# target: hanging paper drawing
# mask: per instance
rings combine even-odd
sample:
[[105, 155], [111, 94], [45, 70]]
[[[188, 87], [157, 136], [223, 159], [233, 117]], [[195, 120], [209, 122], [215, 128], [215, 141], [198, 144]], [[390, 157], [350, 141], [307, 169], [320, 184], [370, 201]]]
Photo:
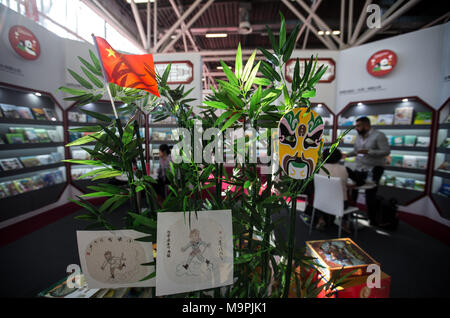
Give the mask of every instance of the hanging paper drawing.
[[311, 110], [307, 111], [305, 106], [300, 108], [296, 108], [284, 115], [279, 124], [279, 141], [278, 141], [280, 165], [285, 173], [292, 178], [297, 179], [306, 179], [312, 175], [322, 151], [324, 143], [323, 135], [324, 125], [322, 118], [315, 112]]
[[193, 291], [218, 287], [232, 284], [233, 272], [233, 257], [231, 211], [226, 209], [216, 211], [205, 211], [191, 212], [190, 219], [188, 213], [170, 212], [158, 213], [157, 238], [157, 260], [156, 295], [159, 296]]
[[122, 230], [118, 231], [77, 231], [78, 245], [81, 264], [83, 272], [85, 275], [89, 288], [108, 288], [131, 287], [150, 287], [155, 286], [154, 279], [140, 281], [155, 271], [153, 266], [141, 265], [153, 262], [153, 250], [151, 242], [144, 242], [136, 241], [137, 238], [141, 238], [147, 236], [146, 234], [137, 232], [132, 230]]

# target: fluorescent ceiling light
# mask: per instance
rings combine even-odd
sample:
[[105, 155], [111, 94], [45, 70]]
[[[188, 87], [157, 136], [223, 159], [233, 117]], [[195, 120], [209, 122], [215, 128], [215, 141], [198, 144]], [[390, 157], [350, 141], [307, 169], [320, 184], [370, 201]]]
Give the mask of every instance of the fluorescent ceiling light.
[[402, 99], [402, 102], [408, 102], [408, 100], [409, 99], [406, 98]]
[[324, 31], [318, 31], [318, 35], [324, 35]]
[[204, 37], [209, 38], [223, 38], [228, 36], [228, 34], [224, 33], [209, 33], [204, 35], [206, 36]]
[[[134, 0], [134, 2], [137, 4], [146, 3], [149, 1], [145, 0]], [[127, 3], [131, 3], [131, 0], [127, 0]], [[151, 3], [155, 2], [153, 1], [155, 0], [150, 0]]]

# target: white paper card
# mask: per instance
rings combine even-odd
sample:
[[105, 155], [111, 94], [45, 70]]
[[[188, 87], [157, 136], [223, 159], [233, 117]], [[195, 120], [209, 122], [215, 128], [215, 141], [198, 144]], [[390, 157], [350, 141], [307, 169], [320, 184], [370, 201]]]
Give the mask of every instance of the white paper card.
[[158, 213], [157, 228], [157, 257], [156, 296], [175, 294], [229, 285], [233, 283], [233, 255], [232, 232], [232, 219], [231, 210], [217, 210], [213, 211], [198, 211], [197, 216], [191, 211], [191, 222], [189, 227], [189, 213], [177, 212], [168, 212]]
[[149, 279], [141, 282], [141, 280], [154, 272], [154, 266], [143, 266], [142, 264], [153, 262], [153, 248], [151, 242], [142, 242], [134, 240], [149, 235], [132, 230], [119, 230], [117, 231], [77, 231], [78, 248], [82, 270], [89, 288], [111, 288], [134, 287], [155, 287], [155, 278]]

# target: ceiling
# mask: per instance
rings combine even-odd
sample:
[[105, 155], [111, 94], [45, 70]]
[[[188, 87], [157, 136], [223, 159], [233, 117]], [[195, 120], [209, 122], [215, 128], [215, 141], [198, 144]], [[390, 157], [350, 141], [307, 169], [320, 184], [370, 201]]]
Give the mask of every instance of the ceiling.
[[[157, 0], [157, 41], [161, 40], [164, 36], [178, 21], [178, 17], [172, 5], [176, 7], [181, 15], [193, 6], [192, 12], [185, 17], [184, 23], [192, 22], [192, 18], [198, 17], [189, 28], [190, 33], [180, 37], [171, 48], [167, 46], [178, 33], [166, 36], [167, 40], [158, 47], [157, 52], [169, 52], [200, 51], [204, 55], [205, 65], [212, 71], [219, 65], [218, 57], [223, 57], [236, 50], [239, 41], [244, 49], [252, 50], [258, 47], [270, 48], [270, 44], [265, 25], [267, 24], [277, 35], [280, 24], [280, 12], [284, 15], [288, 32], [294, 28], [298, 22], [307, 21], [308, 25], [302, 23], [301, 35], [296, 44], [296, 49], [340, 49], [390, 37], [448, 21], [450, 17], [450, 7], [432, 6], [429, 1], [411, 0], [407, 1], [395, 0], [281, 0], [277, 1], [265, 0], [231, 1], [217, 0]], [[147, 17], [147, 3], [135, 4], [142, 27], [140, 32], [131, 4], [124, 0], [83, 0], [92, 6], [103, 6], [103, 11], [108, 17], [116, 20], [116, 26], [120, 27], [142, 47], [147, 37], [147, 21], [150, 21], [150, 51], [154, 53], [154, 3], [150, 7], [150, 15]], [[375, 4], [379, 6], [381, 15], [381, 29], [368, 29], [366, 19], [374, 10], [361, 16], [368, 4]], [[243, 21], [249, 23], [252, 30], [249, 34], [240, 34], [240, 25]], [[227, 33], [227, 38], [206, 38], [205, 33]], [[318, 35], [320, 30], [341, 31], [341, 35]], [[201, 15], [197, 15], [203, 6], [208, 6]], [[175, 28], [181, 33], [182, 22]], [[248, 30], [241, 24], [241, 32]], [[311, 12], [316, 15], [310, 17]], [[217, 50], [217, 54], [210, 52]]]

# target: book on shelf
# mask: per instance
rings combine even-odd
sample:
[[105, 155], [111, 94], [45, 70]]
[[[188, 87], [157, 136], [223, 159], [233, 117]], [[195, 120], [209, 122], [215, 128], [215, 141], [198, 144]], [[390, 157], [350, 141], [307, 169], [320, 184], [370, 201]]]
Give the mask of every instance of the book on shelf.
[[392, 125], [394, 120], [394, 115], [392, 114], [379, 114], [378, 117], [378, 121], [377, 119], [376, 125]]
[[441, 144], [440, 147], [446, 148], [450, 148], [450, 138], [446, 138]]
[[52, 142], [60, 142], [63, 140], [59, 137], [61, 137], [57, 130], [47, 130], [48, 137], [49, 137]]
[[378, 115], [369, 115], [365, 116], [370, 120], [371, 125], [376, 125], [378, 121]]
[[403, 156], [401, 155], [397, 155], [393, 154], [395, 155], [391, 155], [391, 166], [396, 167], [403, 167]]
[[55, 162], [53, 158], [50, 154], [47, 154], [43, 155], [39, 155], [35, 157], [40, 161], [40, 165], [47, 165], [55, 163]]
[[23, 193], [34, 190], [34, 186], [32, 178], [22, 178], [24, 179], [15, 180], [13, 181], [19, 193]]
[[331, 116], [327, 116], [329, 117], [322, 117], [324, 125], [327, 126], [332, 126], [333, 124], [333, 120]]
[[38, 143], [39, 141], [39, 139], [34, 128], [25, 128], [24, 134], [28, 142], [33, 143]]
[[48, 133], [46, 129], [35, 129], [36, 134], [39, 140], [39, 142], [43, 143], [47, 143], [51, 142], [51, 138], [50, 140]]
[[89, 160], [91, 157], [89, 153], [84, 150], [73, 150], [72, 149], [71, 154], [72, 159], [85, 160]]
[[15, 183], [14, 185], [14, 181], [6, 181], [8, 182], [3, 182], [3, 184], [8, 194], [8, 196], [13, 196], [21, 193], [17, 190]]
[[33, 177], [32, 178], [35, 189], [40, 189], [44, 187], [45, 186], [43, 180], [42, 175], [38, 174], [40, 175], [37, 175]]
[[41, 108], [32, 108], [32, 110], [34, 114], [36, 120], [47, 120], [47, 118], [43, 109]]
[[449, 197], [450, 195], [450, 184], [448, 183], [442, 183], [441, 187], [439, 189], [438, 193], [444, 196]]
[[413, 107], [406, 106], [404, 107], [399, 107], [395, 109], [394, 120], [394, 124], [397, 125], [411, 125], [414, 111]]
[[432, 112], [417, 112], [414, 118], [414, 124], [422, 124], [420, 125], [427, 124], [431, 124], [432, 122]]
[[424, 156], [416, 156], [416, 168], [421, 169], [426, 169], [427, 167], [428, 158]]
[[428, 147], [430, 143], [430, 137], [428, 136], [418, 136], [416, 142], [416, 147]]
[[4, 187], [3, 183], [0, 183], [0, 199], [2, 199], [8, 197], [9, 195], [6, 188]]
[[450, 171], [450, 163], [446, 161], [443, 162], [443, 163], [439, 165], [437, 169], [443, 171], [448, 172], [446, 171]]
[[343, 139], [344, 144], [354, 144], [356, 139], [356, 135], [352, 135], [348, 134], [344, 136]]
[[425, 189], [425, 181], [417, 180], [415, 180], [414, 189], [415, 190], [424, 191]]
[[75, 122], [86, 123], [88, 122], [86, 114], [77, 112], [69, 111], [68, 113], [68, 117], [69, 121]]
[[12, 170], [21, 169], [23, 168], [23, 166], [19, 160], [18, 158], [7, 158], [3, 159], [0, 159], [0, 165], [3, 170], [4, 171], [8, 171]]
[[403, 157], [403, 161], [402, 166], [405, 168], [416, 168], [416, 156], [404, 155]]
[[415, 146], [417, 137], [414, 135], [405, 135], [404, 138], [404, 146], [408, 146], [413, 147]]
[[27, 168], [31, 167], [35, 167], [40, 165], [41, 163], [39, 159], [35, 156], [23, 156], [25, 157], [20, 157], [20, 161], [22, 162], [23, 166]]
[[26, 119], [30, 119], [34, 120], [34, 117], [32, 113], [30, 108], [23, 106], [17, 106], [17, 110], [19, 113], [21, 118]]
[[403, 185], [404, 188], [409, 189], [414, 189], [415, 187], [415, 179], [407, 178], [405, 178]]
[[8, 104], [0, 104], [0, 108], [2, 109], [4, 116], [4, 117], [9, 118], [17, 119], [21, 118], [20, 114], [18, 111], [17, 106]]
[[355, 116], [352, 116], [348, 117], [340, 117], [339, 121], [339, 125], [342, 126], [353, 126], [355, 122]]
[[8, 142], [8, 144], [21, 144], [25, 143], [24, 135], [21, 133], [6, 133], [5, 136]]
[[394, 146], [403, 146], [405, 138], [405, 136], [392, 136], [391, 142], [390, 144]]
[[52, 109], [48, 108], [44, 108], [44, 112], [47, 119], [47, 120], [52, 121], [56, 121], [58, 120], [58, 116], [57, 116], [55, 111]]
[[52, 156], [55, 163], [61, 162], [64, 158], [63, 154], [59, 152], [52, 152], [50, 155]]

